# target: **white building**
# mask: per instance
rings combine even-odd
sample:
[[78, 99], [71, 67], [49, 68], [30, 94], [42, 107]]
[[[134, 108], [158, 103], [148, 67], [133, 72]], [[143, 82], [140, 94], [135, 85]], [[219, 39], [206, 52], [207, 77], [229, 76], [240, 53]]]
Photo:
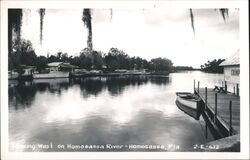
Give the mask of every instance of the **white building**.
[[73, 72], [74, 68], [78, 68], [77, 67], [69, 64], [70, 63], [58, 62], [51, 62], [53, 63], [49, 63], [46, 65], [50, 68], [48, 68], [49, 72], [43, 73], [34, 73], [33, 76], [34, 79], [40, 79], [57, 78], [67, 78], [69, 77], [69, 73], [72, 72]]
[[240, 50], [238, 49], [235, 54], [228, 58], [223, 62], [219, 65], [224, 67], [224, 79], [225, 83], [227, 86], [227, 91], [234, 93], [238, 95], [239, 95], [240, 77]]
[[49, 67], [50, 71], [68, 71], [73, 72], [75, 68], [76, 68], [78, 67], [70, 64], [71, 63], [59, 62], [51, 62], [53, 63], [48, 63], [47, 66]]

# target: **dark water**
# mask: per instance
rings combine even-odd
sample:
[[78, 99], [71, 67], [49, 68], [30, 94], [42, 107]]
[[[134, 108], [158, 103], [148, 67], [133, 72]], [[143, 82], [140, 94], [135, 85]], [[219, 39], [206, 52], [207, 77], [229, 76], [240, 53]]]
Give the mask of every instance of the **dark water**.
[[9, 81], [9, 151], [75, 151], [79, 152], [84, 151], [182, 151], [207, 142], [213, 140], [211, 134], [206, 140], [204, 123], [202, 119], [198, 121], [187, 115], [176, 107], [175, 102], [176, 97], [175, 92], [180, 91], [193, 91], [193, 80], [196, 79], [207, 86], [222, 82], [223, 75], [207, 74], [200, 72], [173, 73], [168, 77], [127, 76], [119, 77], [102, 77], [68, 80], [70, 79], [38, 80], [31, 82], [21, 82]]

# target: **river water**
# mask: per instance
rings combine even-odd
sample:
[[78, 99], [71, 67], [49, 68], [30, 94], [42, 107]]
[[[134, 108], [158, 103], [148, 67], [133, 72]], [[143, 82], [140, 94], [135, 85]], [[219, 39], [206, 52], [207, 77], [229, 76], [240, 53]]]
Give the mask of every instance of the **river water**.
[[214, 87], [215, 84], [219, 85], [224, 77], [220, 74], [209, 74], [198, 71], [188, 72], [174, 73], [167, 76], [154, 77], [144, 76], [98, 77], [79, 79], [32, 80], [34, 82], [21, 82], [9, 81], [9, 151], [60, 151], [64, 152], [73, 151], [79, 152], [86, 151], [185, 151], [197, 145], [211, 141], [214, 138], [209, 134], [208, 138], [205, 137], [205, 127], [202, 118], [197, 121], [183, 112], [176, 106], [175, 101], [176, 97], [175, 92], [180, 91], [186, 91], [193, 92], [193, 84], [195, 79], [200, 81], [200, 87]]

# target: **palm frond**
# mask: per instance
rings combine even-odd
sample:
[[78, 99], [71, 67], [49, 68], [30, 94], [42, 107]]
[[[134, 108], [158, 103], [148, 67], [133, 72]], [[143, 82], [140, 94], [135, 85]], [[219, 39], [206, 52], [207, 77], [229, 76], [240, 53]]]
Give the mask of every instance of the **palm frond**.
[[191, 25], [191, 26], [193, 30], [194, 35], [195, 33], [194, 20], [193, 12], [191, 8], [188, 10], [190, 11]]
[[228, 11], [229, 9], [224, 8], [220, 8], [219, 10], [222, 16], [224, 21], [226, 22], [226, 15], [228, 18]]
[[89, 28], [91, 27], [91, 13], [90, 9], [84, 9], [83, 11], [82, 20], [88, 29]]

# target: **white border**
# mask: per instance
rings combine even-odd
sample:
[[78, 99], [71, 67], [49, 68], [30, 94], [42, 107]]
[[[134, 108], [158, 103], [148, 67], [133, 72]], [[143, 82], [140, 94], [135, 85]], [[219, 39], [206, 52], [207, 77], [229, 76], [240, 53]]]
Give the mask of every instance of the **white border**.
[[[248, 0], [227, 0], [222, 1], [208, 0], [199, 1], [195, 0], [192, 1], [188, 0], [169, 1], [171, 0], [155, 1], [86, 1], [20, 1], [1, 1], [1, 158], [4, 159], [248, 159], [249, 157], [249, 81], [249, 37], [248, 24], [249, 26], [248, 15]], [[240, 92], [241, 98], [241, 152], [237, 153], [222, 153], [218, 152], [214, 153], [194, 152], [129, 152], [56, 152], [52, 153], [42, 152], [38, 153], [20, 152], [8, 152], [8, 87], [7, 89], [8, 83], [7, 76], [8, 62], [7, 27], [7, 9], [10, 8], [82, 8], [90, 7], [88, 8], [153, 8], [154, 3], [161, 8], [171, 8], [175, 7], [182, 8], [240, 8], [240, 36], [241, 44], [240, 48], [241, 78]]]

